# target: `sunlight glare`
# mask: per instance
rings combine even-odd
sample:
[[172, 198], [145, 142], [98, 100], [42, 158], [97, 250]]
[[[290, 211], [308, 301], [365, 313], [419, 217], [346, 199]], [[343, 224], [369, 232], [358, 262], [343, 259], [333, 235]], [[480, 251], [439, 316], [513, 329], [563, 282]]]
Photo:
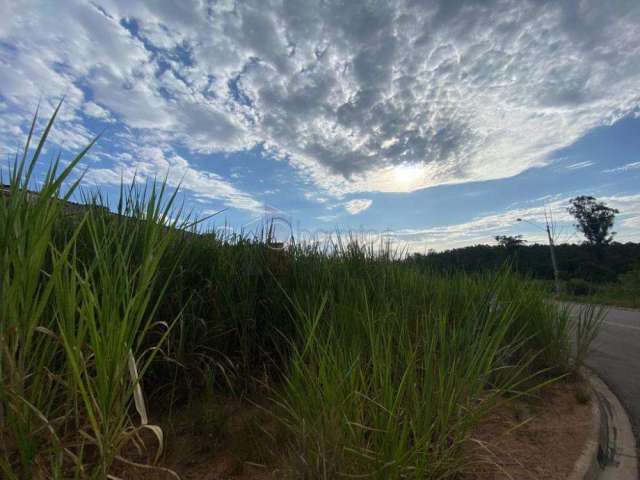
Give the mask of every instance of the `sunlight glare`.
[[416, 163], [406, 163], [393, 167], [392, 173], [393, 183], [397, 186], [399, 191], [410, 191], [418, 187], [422, 182], [425, 173], [423, 165]]

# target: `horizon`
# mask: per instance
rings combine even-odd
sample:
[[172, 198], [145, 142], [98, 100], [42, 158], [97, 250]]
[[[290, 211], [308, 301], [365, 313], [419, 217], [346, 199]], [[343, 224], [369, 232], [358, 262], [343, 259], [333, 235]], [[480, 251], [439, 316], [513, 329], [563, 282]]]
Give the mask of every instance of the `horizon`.
[[571, 197], [589, 194], [620, 210], [614, 226], [616, 242], [640, 241], [640, 25], [640, 3], [628, 1], [547, 3], [519, 2], [323, 2], [277, 2], [261, 9], [262, 3], [225, 1], [174, 5], [115, 1], [67, 2], [63, 10], [49, 2], [4, 2], [0, 30], [0, 141], [3, 156], [10, 158], [23, 144], [38, 103], [44, 121], [62, 96], [66, 98], [50, 140], [66, 160], [107, 129], [81, 165], [87, 170], [83, 186], [115, 194], [121, 181], [165, 178], [173, 189], [180, 184], [186, 207], [203, 216], [226, 208], [221, 220], [239, 230], [273, 218], [285, 220], [296, 231], [372, 231], [385, 236], [416, 253], [494, 242], [495, 235], [521, 235], [530, 243], [545, 243], [546, 234], [516, 218], [542, 223], [549, 210], [558, 224], [558, 243], [581, 241], [566, 208]]

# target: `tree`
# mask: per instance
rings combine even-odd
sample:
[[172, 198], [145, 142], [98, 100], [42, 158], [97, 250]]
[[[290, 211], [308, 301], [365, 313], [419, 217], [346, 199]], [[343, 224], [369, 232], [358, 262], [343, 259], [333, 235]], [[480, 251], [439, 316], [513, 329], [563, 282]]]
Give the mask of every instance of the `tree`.
[[588, 244], [598, 248], [609, 244], [613, 239], [615, 232], [610, 232], [614, 222], [615, 215], [620, 212], [616, 209], [608, 207], [605, 203], [597, 201], [593, 196], [578, 196], [570, 200], [569, 213], [577, 220], [576, 228], [585, 235]]
[[506, 250], [507, 258], [509, 258], [513, 265], [516, 270], [519, 270], [519, 265], [518, 252], [519, 248], [526, 242], [523, 240], [521, 235], [512, 236], [506, 235], [499, 235], [495, 237], [495, 239], [499, 245]]
[[495, 239], [499, 245], [505, 248], [510, 251], [514, 250], [518, 247], [522, 246], [526, 241], [522, 239], [522, 235], [511, 236], [505, 235], [499, 235], [495, 237]]

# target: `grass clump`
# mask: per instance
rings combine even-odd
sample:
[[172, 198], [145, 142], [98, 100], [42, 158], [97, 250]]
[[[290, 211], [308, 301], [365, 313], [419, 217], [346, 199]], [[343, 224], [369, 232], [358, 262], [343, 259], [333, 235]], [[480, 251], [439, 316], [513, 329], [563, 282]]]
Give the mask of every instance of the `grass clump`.
[[[451, 478], [465, 471], [469, 464], [463, 453], [471, 431], [490, 410], [517, 394], [530, 393], [548, 380], [535, 365], [539, 351], [529, 333], [531, 320], [521, 322], [531, 304], [543, 300], [506, 273], [497, 276], [471, 277], [464, 275], [428, 277], [401, 264], [382, 264], [376, 258], [367, 258], [369, 275], [353, 279], [350, 268], [336, 260], [326, 265], [332, 279], [328, 293], [312, 302], [304, 292], [327, 290], [306, 286], [291, 299], [299, 333], [286, 367], [283, 385], [276, 388], [273, 397], [276, 415], [290, 432], [293, 471], [291, 477], [328, 478]], [[308, 279], [315, 284], [317, 276]]]
[[[0, 341], [2, 348], [0, 355], [0, 412], [1, 422], [0, 467], [5, 478], [107, 478], [116, 460], [123, 462], [122, 448], [147, 421], [144, 403], [134, 371], [144, 372], [156, 352], [148, 350], [148, 333], [158, 326], [156, 315], [159, 265], [171, 240], [168, 215], [172, 202], [157, 185], [142, 195], [132, 190], [123, 193], [123, 203], [144, 205], [145, 211], [122, 222], [95, 203], [74, 222], [64, 220], [66, 203], [78, 185], [79, 179], [61, 194], [63, 184], [86, 151], [82, 152], [62, 171], [58, 159], [51, 165], [38, 194], [29, 191], [33, 173], [58, 110], [55, 111], [30, 159], [31, 129], [22, 159], [16, 159], [10, 175], [10, 191], [0, 202]], [[135, 398], [142, 422], [133, 422], [130, 409]], [[166, 336], [171, 325], [164, 323], [161, 337]], [[161, 430], [149, 425], [156, 432], [161, 443]], [[59, 231], [64, 225], [71, 228], [65, 232]], [[136, 253], [134, 246], [144, 247]], [[55, 242], [56, 236], [65, 240]]]
[[[256, 399], [270, 419], [256, 429], [287, 444], [286, 453], [276, 451], [279, 474], [297, 478], [404, 478], [429, 479], [454, 478], [472, 465], [465, 448], [475, 426], [492, 409], [520, 395], [528, 395], [580, 364], [597, 330], [597, 316], [586, 316], [576, 326], [568, 312], [547, 301], [545, 291], [505, 270], [491, 274], [437, 274], [423, 271], [393, 252], [388, 245], [381, 249], [345, 236], [332, 243], [274, 247], [269, 227], [253, 233], [227, 234], [198, 230], [161, 183], [122, 188], [115, 212], [110, 212], [99, 193], [85, 196], [86, 206], [70, 216], [65, 209], [79, 182], [68, 182], [85, 150], [63, 169], [54, 161], [37, 195], [29, 190], [53, 117], [32, 154], [29, 143], [12, 168], [9, 194], [0, 201], [0, 429], [0, 468], [5, 478], [111, 478], [143, 468], [138, 459], [148, 442], [142, 442], [142, 429], [151, 432], [158, 455], [166, 443], [161, 426], [150, 424], [149, 413], [158, 419], [178, 411], [182, 418], [191, 404], [206, 409], [206, 395]], [[207, 435], [227, 435], [231, 424], [219, 413], [200, 412]], [[578, 329], [577, 353], [571, 348], [572, 329]], [[156, 454], [141, 457], [153, 464]], [[260, 463], [269, 457], [260, 451]]]

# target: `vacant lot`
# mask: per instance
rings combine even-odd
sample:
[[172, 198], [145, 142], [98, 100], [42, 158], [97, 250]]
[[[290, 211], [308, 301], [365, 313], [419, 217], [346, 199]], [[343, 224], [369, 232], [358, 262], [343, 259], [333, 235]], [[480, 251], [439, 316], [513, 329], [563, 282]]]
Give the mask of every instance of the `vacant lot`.
[[[519, 397], [535, 395], [541, 386], [572, 370], [580, 363], [594, 327], [593, 317], [580, 316], [577, 358], [570, 353], [571, 319], [567, 312], [545, 301], [545, 292], [505, 271], [492, 275], [428, 274], [405, 263], [387, 246], [362, 245], [347, 236], [322, 245], [275, 244], [268, 227], [250, 235], [224, 236], [197, 231], [162, 184], [123, 186], [115, 213], [107, 211], [99, 195], [86, 196], [87, 208], [68, 212], [65, 201], [75, 187], [68, 182], [76, 163], [52, 165], [38, 195], [28, 192], [41, 149], [26, 147], [24, 160], [16, 160], [7, 195], [0, 200], [0, 417], [0, 467], [5, 478], [129, 478], [150, 473], [178, 427], [197, 417], [190, 429], [204, 429], [212, 449], [226, 451], [229, 429], [247, 429], [242, 461], [266, 466], [292, 478], [450, 478], [465, 472], [477, 461], [465, 446], [479, 423], [495, 409]], [[229, 425], [228, 416], [238, 420], [238, 405], [248, 413], [239, 426]]]

